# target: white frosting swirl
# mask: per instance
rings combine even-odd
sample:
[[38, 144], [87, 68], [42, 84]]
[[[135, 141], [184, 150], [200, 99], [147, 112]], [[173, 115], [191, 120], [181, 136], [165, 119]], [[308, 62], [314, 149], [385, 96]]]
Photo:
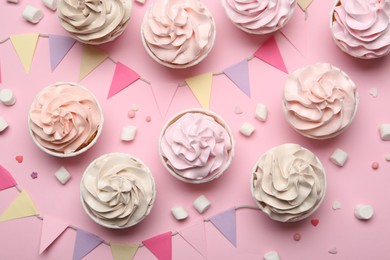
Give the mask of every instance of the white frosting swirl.
[[326, 176], [320, 161], [313, 153], [297, 144], [283, 144], [268, 151], [262, 156], [256, 165], [252, 177], [252, 194], [260, 208], [273, 219], [278, 221], [285, 222], [297, 221], [307, 217], [316, 210], [322, 201], [326, 191]]
[[131, 0], [59, 0], [57, 10], [58, 15], [65, 30], [75, 37], [78, 41], [89, 44], [100, 44], [111, 41], [120, 35], [124, 30], [131, 15], [132, 4]]
[[255, 34], [265, 34], [275, 32], [284, 26], [292, 16], [294, 12], [296, 1], [294, 0], [223, 0], [223, 5], [227, 15], [232, 22], [239, 28], [247, 32]]
[[357, 110], [358, 100], [358, 94], [354, 82], [341, 70], [327, 63], [317, 63], [312, 65], [302, 68], [289, 75], [285, 85], [283, 99], [283, 107], [287, 120], [293, 128], [305, 136], [317, 139], [324, 139], [333, 137], [339, 134], [349, 126], [353, 120]]
[[128, 227], [136, 224], [146, 217], [152, 208], [155, 196], [155, 186], [154, 181], [149, 169], [140, 161], [126, 154], [115, 153], [113, 154], [107, 154], [102, 156], [97, 159], [88, 167], [83, 176], [80, 187], [82, 204], [87, 213], [98, 223], [107, 227], [120, 228]]

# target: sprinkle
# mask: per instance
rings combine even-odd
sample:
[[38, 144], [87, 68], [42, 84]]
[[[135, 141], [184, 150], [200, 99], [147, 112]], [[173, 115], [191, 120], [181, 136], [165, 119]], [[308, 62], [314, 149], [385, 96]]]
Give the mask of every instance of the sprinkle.
[[390, 161], [390, 154], [387, 154], [385, 157], [386, 162], [387, 161]]
[[147, 122], [151, 122], [151, 116], [146, 116], [145, 121]]
[[339, 201], [335, 200], [332, 207], [334, 211], [335, 210], [341, 209], [341, 203]]
[[36, 172], [32, 172], [30, 176], [31, 176], [32, 179], [36, 179], [38, 177], [38, 173]]
[[338, 252], [336, 247], [335, 246], [331, 246], [328, 250], [328, 253], [333, 254], [337, 254]]
[[300, 241], [301, 237], [301, 234], [300, 233], [296, 233], [293, 235], [293, 239], [296, 241]]
[[134, 110], [130, 110], [128, 113], [128, 117], [130, 118], [134, 118], [136, 114]]
[[317, 226], [319, 223], [319, 219], [315, 218], [314, 217], [311, 221], [311, 223], [313, 226]]
[[377, 98], [378, 93], [378, 89], [376, 88], [371, 88], [369, 92], [371, 96], [375, 98], [376, 96]]
[[131, 109], [131, 110], [136, 111], [138, 111], [139, 110], [139, 106], [135, 103], [133, 103]]
[[17, 155], [15, 158], [18, 163], [22, 163], [23, 161], [23, 156], [21, 155]]
[[241, 108], [242, 107], [236, 106], [234, 110], [234, 113], [237, 114], [242, 114], [243, 112]]
[[373, 168], [371, 169], [377, 170], [379, 167], [379, 163], [375, 161], [376, 162], [373, 162], [371, 166]]

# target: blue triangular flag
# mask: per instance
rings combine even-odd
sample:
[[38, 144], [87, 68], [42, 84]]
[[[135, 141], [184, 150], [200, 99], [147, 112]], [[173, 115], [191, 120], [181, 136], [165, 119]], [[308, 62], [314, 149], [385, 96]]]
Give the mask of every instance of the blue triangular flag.
[[209, 218], [209, 219], [214, 226], [236, 247], [237, 246], [236, 229], [236, 213], [235, 208], [231, 208]]
[[51, 62], [51, 70], [54, 71], [55, 69], [59, 64], [72, 47], [75, 44], [76, 40], [70, 37], [65, 36], [53, 35], [49, 35], [50, 60]]
[[247, 59], [246, 59], [242, 61], [229, 67], [222, 72], [249, 97], [250, 97], [250, 89], [249, 76], [248, 63]]

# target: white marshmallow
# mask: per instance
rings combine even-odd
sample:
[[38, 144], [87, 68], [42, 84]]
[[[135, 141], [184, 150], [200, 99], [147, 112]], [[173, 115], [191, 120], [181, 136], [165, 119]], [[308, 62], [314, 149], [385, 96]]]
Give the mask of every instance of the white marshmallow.
[[0, 100], [3, 104], [7, 106], [11, 106], [15, 104], [16, 102], [16, 98], [14, 94], [11, 89], [5, 88], [7, 89], [4, 89], [0, 90]]
[[63, 167], [59, 168], [55, 173], [55, 176], [61, 184], [65, 185], [69, 180], [71, 177], [70, 173]]
[[178, 220], [183, 220], [187, 218], [188, 216], [188, 214], [184, 207], [180, 206], [176, 207], [175, 207], [171, 209], [171, 211], [174, 217]]
[[7, 2], [16, 4], [20, 1], [17, 0], [7, 0]]
[[348, 154], [344, 151], [338, 148], [332, 153], [332, 154], [330, 158], [331, 161], [335, 164], [341, 167], [345, 164], [348, 158]]
[[263, 259], [266, 260], [280, 260], [280, 258], [277, 252], [275, 251], [269, 251], [271, 252], [266, 252], [268, 253], [264, 254]]
[[354, 214], [356, 218], [363, 220], [367, 220], [371, 219], [374, 213], [373, 207], [369, 205], [367, 205], [359, 204], [355, 206]]
[[334, 211], [335, 210], [341, 209], [341, 203], [339, 201], [335, 200], [332, 207]]
[[241, 126], [240, 131], [240, 133], [247, 137], [251, 136], [254, 131], [255, 131], [255, 127], [249, 123], [247, 122], [246, 122]]
[[260, 103], [258, 105], [257, 103], [255, 114], [255, 118], [262, 122], [266, 121], [268, 113], [267, 107], [264, 104]]
[[24, 10], [22, 14], [23, 17], [28, 21], [35, 24], [39, 22], [43, 17], [44, 15], [42, 11], [41, 10], [30, 5], [27, 5]]
[[211, 204], [207, 198], [203, 195], [202, 195], [198, 197], [193, 203], [194, 208], [201, 214], [207, 210], [211, 205]]
[[121, 140], [124, 141], [130, 141], [134, 140], [136, 134], [137, 128], [134, 126], [126, 126], [122, 128], [121, 135]]
[[8, 129], [8, 124], [6, 120], [2, 117], [0, 115], [0, 133], [3, 132], [7, 127]]
[[138, 104], [134, 103], [133, 102], [131, 109], [131, 110], [136, 111], [140, 110], [139, 109], [139, 108]]
[[57, 0], [42, 0], [43, 4], [47, 7], [53, 11], [55, 11], [57, 8]]
[[382, 124], [380, 127], [380, 131], [381, 139], [385, 141], [389, 141], [390, 139], [390, 124]]

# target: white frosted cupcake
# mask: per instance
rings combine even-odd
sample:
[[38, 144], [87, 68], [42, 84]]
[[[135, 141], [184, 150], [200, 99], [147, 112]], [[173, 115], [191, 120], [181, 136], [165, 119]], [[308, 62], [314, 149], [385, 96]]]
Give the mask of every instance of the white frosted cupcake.
[[239, 29], [252, 34], [266, 34], [275, 32], [285, 26], [292, 16], [294, 12], [296, 4], [296, 0], [222, 0], [222, 4], [228, 17]]
[[123, 33], [131, 16], [132, 4], [132, 0], [107, 0], [101, 1], [91, 0], [58, 0], [57, 14], [64, 29], [70, 33], [75, 39], [83, 43], [96, 45], [112, 41], [117, 37]]
[[193, 109], [180, 112], [171, 118], [163, 128], [159, 140], [159, 149], [161, 161], [166, 168], [172, 175], [180, 180], [190, 183], [205, 183], [220, 177], [229, 166], [234, 155], [234, 140], [230, 129], [223, 119], [214, 113], [210, 111], [202, 109]]
[[112, 153], [103, 155], [92, 162], [88, 167], [84, 173], [80, 185], [80, 195], [83, 208], [89, 217], [97, 223], [105, 227], [116, 229], [126, 228], [135, 225], [144, 219], [150, 212], [153, 206], [156, 193], [154, 179], [148, 167], [138, 159], [128, 154], [116, 153]]
[[60, 82], [48, 86], [41, 90], [35, 98], [30, 108], [28, 120], [29, 130], [34, 141], [39, 148], [48, 154], [59, 157], [68, 157], [75, 156], [84, 152], [93, 146], [96, 142], [101, 133], [104, 119], [102, 110], [98, 101], [91, 91], [80, 85], [68, 82]]
[[333, 38], [339, 48], [346, 53], [354, 57], [365, 59], [369, 59], [382, 57], [386, 55], [390, 52], [390, 2], [378, 0], [336, 0], [330, 16], [330, 25]]
[[322, 202], [326, 192], [326, 175], [320, 160], [310, 151], [297, 144], [284, 144], [271, 149], [261, 156], [259, 160], [253, 168], [251, 183], [251, 191], [259, 208], [271, 218], [281, 222], [292, 222], [301, 220], [306, 218], [316, 211]]
[[212, 48], [214, 44], [216, 33], [216, 29], [213, 16], [204, 4], [198, 0], [184, 0], [180, 1], [174, 0], [157, 0], [145, 14], [143, 19], [141, 31], [141, 36], [145, 49], [152, 58], [162, 65], [172, 68], [186, 68], [196, 65], [206, 57]]
[[318, 139], [325, 139], [332, 138], [342, 133], [352, 122], [355, 116], [358, 105], [358, 93], [355, 85], [348, 75], [339, 69], [327, 63], [317, 63], [297, 70], [290, 74], [285, 84], [283, 96], [283, 110], [288, 123], [298, 132], [307, 137]]

